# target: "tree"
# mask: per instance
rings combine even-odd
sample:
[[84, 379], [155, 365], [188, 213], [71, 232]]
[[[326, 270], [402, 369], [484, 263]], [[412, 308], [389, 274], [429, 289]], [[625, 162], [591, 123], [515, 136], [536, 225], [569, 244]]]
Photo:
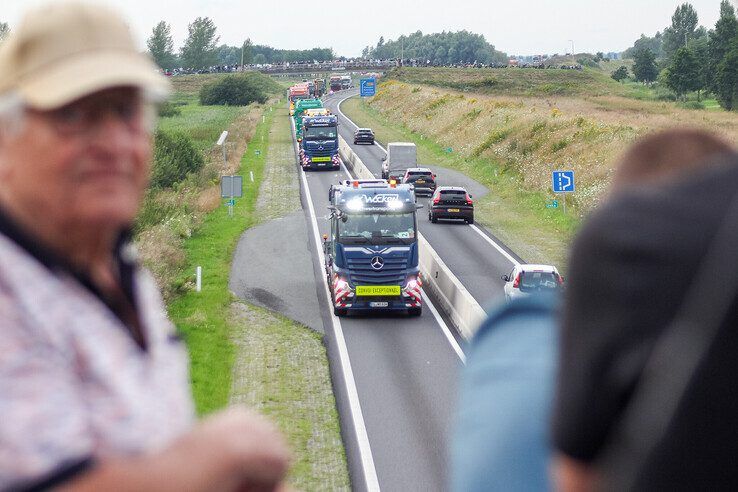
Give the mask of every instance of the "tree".
[[701, 91], [709, 89], [710, 81], [713, 76], [710, 69], [708, 50], [709, 41], [707, 36], [702, 36], [692, 40], [688, 43], [687, 48], [694, 56], [698, 67], [697, 80], [697, 84], [698, 100], [701, 100]]
[[708, 46], [708, 88], [713, 92], [718, 92], [717, 79], [718, 67], [729, 50], [732, 41], [738, 34], [738, 20], [734, 9], [728, 0], [722, 0], [720, 8], [720, 17], [715, 26], [714, 30], [710, 32]]
[[695, 56], [687, 47], [682, 47], [675, 54], [666, 74], [665, 80], [668, 87], [676, 93], [678, 97], [685, 99], [688, 92], [699, 89], [699, 65]]
[[619, 82], [623, 80], [628, 77], [628, 69], [625, 65], [621, 66], [612, 73], [611, 77], [615, 80]]
[[652, 82], [657, 78], [659, 71], [655, 61], [655, 56], [653, 52], [646, 48], [638, 49], [634, 54], [634, 58], [633, 73], [636, 80], [647, 83]]
[[716, 86], [717, 86], [716, 94], [718, 101], [723, 108], [727, 110], [733, 110], [738, 109], [738, 35], [733, 41], [729, 50], [726, 54], [723, 60], [718, 66]]
[[261, 53], [259, 53], [254, 56], [253, 64], [262, 65], [267, 63], [267, 59], [265, 55]]
[[657, 32], [653, 37], [648, 37], [643, 34], [642, 33], [639, 39], [635, 41], [633, 46], [627, 49], [623, 54], [623, 58], [630, 59], [634, 58], [634, 55], [637, 50], [646, 48], [652, 51], [657, 59], [663, 57], [663, 37], [661, 32]]
[[218, 63], [217, 43], [219, 38], [216, 34], [216, 28], [212, 20], [208, 17], [197, 17], [188, 27], [188, 36], [183, 47], [181, 49], [181, 56], [183, 65], [189, 68], [199, 69], [208, 67]]
[[248, 37], [242, 46], [242, 64], [252, 64], [254, 59], [253, 43]]
[[153, 28], [151, 36], [147, 40], [147, 47], [149, 52], [156, 63], [163, 69], [169, 69], [174, 68], [175, 57], [174, 53], [173, 42], [170, 26], [165, 21], [161, 21]]
[[684, 3], [678, 7], [672, 17], [672, 22], [671, 26], [665, 29], [664, 34], [663, 48], [665, 57], [671, 59], [678, 49], [686, 46], [690, 39], [696, 38], [696, 31], [698, 23], [698, 16], [696, 11], [692, 5], [688, 3]]

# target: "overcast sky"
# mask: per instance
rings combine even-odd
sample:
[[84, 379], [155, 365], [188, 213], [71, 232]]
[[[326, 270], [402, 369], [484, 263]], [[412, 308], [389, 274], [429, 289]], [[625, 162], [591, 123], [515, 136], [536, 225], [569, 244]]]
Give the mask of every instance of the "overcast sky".
[[[256, 44], [266, 44], [277, 48], [296, 49], [331, 46], [337, 54], [349, 57], [358, 56], [365, 45], [375, 45], [380, 36], [391, 39], [420, 30], [425, 33], [465, 29], [482, 35], [498, 49], [511, 54], [550, 54], [568, 52], [573, 40], [575, 52], [621, 51], [627, 48], [643, 33], [651, 35], [669, 25], [672, 13], [682, 0], [519, 0], [511, 1], [489, 0], [347, 0], [341, 1], [247, 0], [106, 0], [107, 4], [114, 6], [126, 16], [142, 46], [156, 24], [163, 19], [171, 25], [176, 50], [180, 47], [186, 37], [188, 24], [198, 16], [209, 16], [217, 27], [221, 43], [238, 46], [248, 37]], [[28, 6], [41, 3], [46, 0], [1, 0], [0, 20], [14, 25]], [[691, 0], [699, 15], [700, 24], [712, 29], [719, 15], [719, 0]]]

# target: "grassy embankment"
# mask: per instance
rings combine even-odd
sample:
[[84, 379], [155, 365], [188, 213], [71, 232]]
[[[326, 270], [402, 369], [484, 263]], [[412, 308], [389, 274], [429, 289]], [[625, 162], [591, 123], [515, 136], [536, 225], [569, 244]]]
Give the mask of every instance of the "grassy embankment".
[[[258, 222], [260, 216], [256, 211], [260, 185], [273, 148], [271, 137], [276, 115], [283, 105], [264, 107], [257, 105], [245, 108], [200, 107], [195, 100], [196, 87], [213, 77], [192, 80], [184, 77], [174, 98], [180, 105], [181, 115], [163, 120], [160, 127], [182, 131], [191, 136], [206, 156], [206, 169], [170, 190], [151, 192], [144, 215], [147, 226], [140, 231], [138, 241], [147, 265], [155, 271], [173, 271], [157, 277], [169, 297], [168, 309], [170, 317], [184, 336], [190, 352], [193, 392], [199, 414], [204, 414], [225, 406], [231, 399], [232, 386], [248, 397], [234, 400], [247, 403], [273, 418], [285, 434], [295, 453], [295, 464], [289, 477], [293, 484], [303, 489], [348, 488], [348, 478], [325, 352], [319, 335], [285, 318], [236, 300], [227, 288], [232, 254], [242, 231]], [[244, 175], [244, 197], [238, 200], [232, 217], [228, 217], [219, 197], [216, 178], [223, 167], [222, 153], [212, 145], [225, 127], [231, 132], [227, 171]], [[199, 294], [193, 291], [194, 270], [197, 265], [203, 266], [203, 289]], [[249, 171], [254, 172], [254, 183], [248, 179]]]
[[[544, 261], [564, 266], [568, 244], [581, 218], [598, 204], [605, 195], [615, 159], [637, 137], [656, 130], [678, 125], [698, 126], [718, 133], [738, 143], [738, 114], [681, 109], [673, 103], [637, 100], [622, 85], [595, 71], [492, 69], [402, 69], [391, 74], [402, 80], [390, 79], [381, 83], [377, 95], [366, 103], [355, 100], [345, 102], [342, 109], [359, 124], [376, 128], [380, 142], [401, 140], [414, 141], [419, 145], [421, 161], [459, 170], [488, 186], [492, 193], [478, 202], [478, 218], [527, 261]], [[561, 210], [545, 208], [546, 201], [555, 198], [550, 191], [551, 170], [574, 169], [577, 177], [577, 194], [567, 196], [568, 216], [564, 217]]]

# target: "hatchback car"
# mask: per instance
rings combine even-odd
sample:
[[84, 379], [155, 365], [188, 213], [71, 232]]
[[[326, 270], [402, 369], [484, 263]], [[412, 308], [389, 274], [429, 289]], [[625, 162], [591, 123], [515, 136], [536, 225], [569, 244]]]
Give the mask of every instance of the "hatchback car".
[[375, 141], [375, 136], [373, 131], [369, 128], [358, 128], [354, 134], [354, 144], [365, 143], [369, 143], [367, 144], [373, 145]]
[[501, 276], [501, 279], [505, 281], [504, 290], [506, 300], [510, 300], [531, 295], [543, 293], [552, 293], [557, 291], [563, 289], [564, 280], [555, 267], [548, 265], [522, 264], [514, 267], [510, 274]]
[[421, 168], [410, 168], [406, 170], [402, 180], [402, 184], [410, 184], [414, 186], [416, 195], [425, 194], [432, 195], [436, 189], [436, 182], [435, 180], [436, 176], [429, 168]]
[[474, 224], [474, 208], [472, 198], [465, 189], [461, 187], [441, 186], [436, 189], [429, 201], [429, 207], [428, 219], [435, 224], [439, 219], [460, 219], [470, 224]]

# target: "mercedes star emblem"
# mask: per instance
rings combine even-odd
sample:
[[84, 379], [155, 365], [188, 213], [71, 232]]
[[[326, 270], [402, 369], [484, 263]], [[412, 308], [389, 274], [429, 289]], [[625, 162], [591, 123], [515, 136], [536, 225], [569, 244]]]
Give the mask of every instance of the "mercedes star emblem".
[[380, 256], [376, 256], [371, 259], [371, 264], [372, 268], [376, 270], [380, 270], [384, 267], [384, 261]]

